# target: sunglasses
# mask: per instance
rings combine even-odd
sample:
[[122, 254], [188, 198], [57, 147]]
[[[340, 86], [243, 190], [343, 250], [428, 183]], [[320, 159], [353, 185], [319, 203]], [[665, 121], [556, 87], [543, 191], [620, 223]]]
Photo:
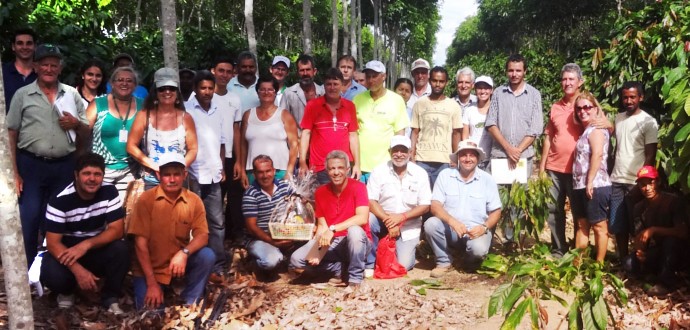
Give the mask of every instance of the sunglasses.
[[585, 110], [588, 111], [596, 107], [592, 105], [585, 105], [583, 106], [576, 106], [575, 109], [577, 111]]
[[159, 92], [173, 92], [177, 90], [177, 87], [171, 86], [164, 86], [157, 88], [158, 93]]

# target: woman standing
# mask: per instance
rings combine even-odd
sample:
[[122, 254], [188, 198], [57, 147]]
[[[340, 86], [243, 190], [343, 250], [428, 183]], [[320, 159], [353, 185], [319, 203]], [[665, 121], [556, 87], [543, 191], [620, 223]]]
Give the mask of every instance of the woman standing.
[[127, 140], [127, 152], [140, 164], [144, 167], [143, 177], [148, 190], [159, 183], [155, 173], [159, 169], [157, 163], [163, 154], [175, 152], [184, 155], [187, 167], [195, 160], [197, 153], [197, 137], [194, 122], [191, 116], [186, 113], [179, 88], [179, 77], [176, 70], [169, 68], [162, 68], [154, 73], [154, 87], [145, 100], [143, 109], [136, 116]]
[[298, 152], [298, 140], [297, 125], [292, 115], [287, 110], [277, 107], [274, 103], [279, 84], [273, 77], [262, 77], [257, 80], [256, 88], [260, 101], [260, 105], [245, 112], [243, 116], [241, 128], [240, 164], [245, 164], [246, 172], [242, 177], [242, 183], [245, 189], [254, 181], [252, 160], [257, 156], [262, 154], [271, 156], [276, 173], [275, 178], [279, 180], [292, 177]]
[[607, 222], [611, 191], [611, 183], [607, 170], [607, 156], [609, 140], [609, 131], [604, 128], [597, 128], [592, 124], [600, 116], [602, 111], [600, 105], [592, 94], [585, 91], [578, 96], [575, 102], [574, 120], [586, 128], [576, 143], [575, 158], [573, 165], [573, 190], [572, 213], [579, 226], [576, 235], [576, 248], [585, 249], [589, 244], [590, 227], [594, 232], [596, 255], [596, 261], [603, 262], [606, 253], [608, 241], [608, 233]]
[[[476, 143], [487, 155], [491, 152], [492, 142], [491, 136], [485, 133], [485, 123], [493, 90], [493, 80], [487, 76], [481, 76], [475, 79], [474, 87], [477, 98], [477, 106], [469, 105], [463, 113], [463, 119], [462, 140], [468, 139]], [[487, 167], [489, 160], [487, 159], [478, 165], [483, 171]]]
[[87, 61], [82, 65], [78, 79], [76, 88], [83, 99], [85, 107], [88, 107], [91, 102], [97, 97], [106, 94], [106, 81], [104, 78], [106, 72], [104, 63], [100, 60], [95, 58]]
[[133, 96], [133, 92], [138, 82], [136, 74], [131, 67], [122, 67], [116, 69], [109, 80], [113, 87], [110, 94], [95, 98], [88, 106], [86, 113], [92, 133], [92, 151], [100, 155], [105, 159], [106, 167], [104, 181], [115, 185], [119, 192], [121, 200], [124, 200], [127, 184], [134, 179], [131, 166], [132, 159], [127, 152], [127, 139], [135, 117], [142, 106], [143, 100]]

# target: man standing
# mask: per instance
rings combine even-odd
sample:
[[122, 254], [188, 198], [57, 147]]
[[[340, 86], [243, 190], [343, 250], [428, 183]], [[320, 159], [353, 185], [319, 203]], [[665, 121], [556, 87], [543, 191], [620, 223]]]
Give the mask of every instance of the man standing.
[[366, 271], [367, 278], [373, 275], [379, 238], [387, 234], [391, 237], [396, 239], [396, 254], [398, 262], [408, 270], [414, 268], [416, 247], [420, 239], [422, 220], [422, 215], [429, 211], [431, 200], [431, 191], [427, 173], [424, 169], [413, 163], [409, 162], [411, 143], [409, 137], [396, 135], [391, 139], [389, 152], [391, 160], [377, 166], [372, 172], [367, 187], [370, 208], [369, 225], [372, 236], [372, 248], [367, 258]]
[[286, 89], [285, 81], [288, 75], [288, 71], [290, 66], [290, 61], [287, 57], [280, 55], [273, 57], [272, 65], [270, 71], [271, 75], [278, 81], [279, 88], [276, 92], [275, 106], [279, 106], [283, 96]]
[[477, 101], [477, 97], [471, 93], [474, 86], [475, 78], [475, 74], [473, 70], [469, 67], [465, 67], [458, 70], [456, 74], [456, 90], [457, 94], [454, 99], [460, 106], [464, 112], [469, 106], [476, 106]]
[[[354, 162], [352, 177], [357, 179], [361, 176], [360, 165], [358, 126], [356, 111], [353, 103], [341, 97], [342, 75], [338, 69], [331, 68], [324, 77], [325, 95], [307, 104], [301, 124], [302, 134], [300, 141], [300, 164], [299, 169], [301, 177], [310, 169], [314, 171], [320, 184], [327, 184], [330, 180], [325, 165], [326, 154], [334, 150], [343, 150]], [[309, 165], [306, 164], [309, 157]]]
[[30, 266], [37, 252], [39, 227], [43, 225], [48, 196], [54, 196], [68, 184], [73, 176], [74, 166], [74, 153], [79, 145], [89, 134], [88, 122], [85, 116], [84, 104], [77, 90], [72, 87], [59, 82], [58, 77], [62, 69], [62, 55], [56, 45], [44, 44], [37, 47], [34, 56], [34, 69], [37, 75], [36, 81], [18, 90], [15, 94], [7, 116], [7, 126], [9, 134], [10, 152], [14, 168], [16, 189], [19, 199], [19, 207], [27, 261]]
[[368, 86], [366, 82], [366, 78], [364, 73], [362, 71], [356, 70], [353, 74], [353, 80], [361, 85], [366, 89], [368, 88]]
[[257, 63], [256, 56], [252, 53], [248, 51], [243, 51], [238, 55], [236, 72], [238, 72], [237, 76], [231, 79], [227, 87], [228, 90], [238, 96], [241, 102], [241, 111], [243, 112], [259, 105], [259, 98], [255, 88], [257, 77]]
[[362, 173], [361, 181], [366, 182], [369, 174], [376, 166], [388, 160], [389, 156], [387, 151], [389, 146], [389, 142], [393, 135], [403, 135], [409, 124], [409, 118], [407, 114], [405, 103], [401, 96], [385, 88], [384, 84], [386, 77], [386, 68], [382, 62], [374, 60], [367, 63], [364, 70], [369, 90], [357, 95], [353, 101], [356, 107], [359, 130], [360, 152], [360, 169]]
[[101, 156], [93, 153], [87, 153], [77, 159], [74, 174], [74, 181], [58, 194], [52, 197], [48, 205], [46, 215], [46, 239], [48, 252], [43, 259], [41, 266], [41, 282], [56, 293], [59, 308], [71, 308], [74, 303], [74, 291], [78, 285], [82, 290], [99, 291], [98, 281], [100, 277], [105, 279], [101, 292], [102, 306], [112, 313], [118, 315], [123, 313], [117, 302], [124, 279], [129, 269], [129, 252], [125, 241], [121, 240], [124, 234], [124, 219], [125, 213], [116, 188], [109, 184], [102, 185], [105, 168], [105, 161]]
[[356, 71], [357, 65], [356, 60], [353, 56], [349, 55], [343, 55], [337, 60], [338, 68], [342, 74], [343, 80], [341, 91], [342, 97], [348, 100], [352, 101], [355, 96], [360, 93], [365, 91], [366, 88], [353, 79]]
[[[297, 273], [303, 273], [307, 276], [314, 273], [326, 272], [336, 276], [342, 276], [343, 282], [354, 287], [359, 287], [364, 278], [364, 273], [366, 258], [370, 248], [370, 235], [368, 221], [369, 210], [366, 187], [363, 183], [348, 177], [350, 167], [349, 157], [343, 152], [335, 149], [326, 156], [326, 165], [331, 182], [318, 188], [315, 193], [317, 226], [315, 238], [296, 250], [291, 257], [290, 268]], [[316, 243], [320, 249], [328, 248], [322, 259], [308, 257], [309, 252]], [[343, 265], [347, 265], [347, 275], [341, 272]]]
[[524, 77], [527, 70], [527, 60], [521, 55], [517, 54], [509, 57], [506, 63], [506, 70], [509, 82], [495, 89], [491, 101], [490, 107], [485, 124], [494, 141], [490, 155], [490, 159], [507, 159], [509, 168], [514, 169], [521, 158], [527, 158], [527, 178], [532, 174], [532, 159], [534, 155], [533, 142], [543, 131], [542, 101], [540, 92], [525, 82]]
[[161, 159], [158, 175], [160, 182], [158, 186], [142, 193], [134, 208], [127, 233], [134, 236], [136, 258], [132, 268], [135, 305], [137, 310], [147, 307], [161, 310], [164, 302], [163, 289], [168, 287], [173, 277], [184, 277], [186, 285], [181, 295], [187, 305], [192, 305], [202, 298], [207, 280], [213, 269], [215, 261], [215, 253], [206, 246], [208, 241], [208, 229], [204, 206], [200, 198], [182, 187], [187, 176], [184, 157], [178, 153], [166, 153]]
[[431, 277], [440, 277], [452, 269], [452, 256], [450, 252], [451, 248], [464, 248], [463, 268], [468, 271], [475, 271], [489, 251], [492, 239], [491, 231], [495, 226], [500, 218], [502, 206], [497, 186], [491, 175], [477, 168], [477, 164], [485, 157], [484, 151], [473, 142], [466, 140], [459, 143], [456, 153], [451, 156], [451, 162], [457, 163], [457, 169], [449, 168], [441, 172], [433, 190], [431, 209], [433, 216], [424, 223], [424, 230], [426, 237], [436, 257], [436, 266], [431, 272]]
[[633, 207], [641, 198], [639, 191], [635, 190], [636, 171], [645, 165], [654, 166], [656, 157], [658, 126], [654, 118], [640, 108], [640, 103], [644, 97], [644, 88], [641, 82], [629, 81], [623, 84], [620, 91], [620, 102], [624, 111], [617, 114], [615, 118], [615, 130], [616, 142], [615, 161], [611, 175], [612, 189], [610, 209], [609, 232], [615, 235], [618, 254], [622, 261], [628, 254], [629, 230], [630, 219]]
[[271, 237], [269, 229], [269, 221], [273, 212], [284, 200], [291, 192], [288, 182], [283, 180], [279, 181], [275, 180], [275, 170], [272, 159], [265, 155], [259, 155], [253, 159], [253, 171], [256, 179], [254, 184], [250, 185], [244, 194], [242, 206], [242, 210], [246, 223], [247, 237], [246, 248], [250, 256], [254, 259], [259, 269], [265, 272], [270, 272], [280, 265], [285, 259], [285, 252], [293, 246], [294, 241], [288, 240], [276, 240]]
[[232, 125], [230, 114], [224, 111], [226, 107], [220, 108], [212, 101], [215, 89], [215, 78], [208, 70], [202, 70], [197, 73], [194, 82], [194, 97], [185, 103], [185, 108], [194, 120], [195, 126], [199, 134], [197, 134], [198, 152], [196, 158], [189, 167], [189, 189], [202, 199], [205, 209], [209, 232], [208, 245], [215, 253], [216, 264], [211, 279], [215, 283], [222, 282], [223, 269], [226, 262], [224, 245], [225, 231], [225, 221], [222, 208], [223, 204], [221, 190], [221, 185], [226, 179], [224, 167], [225, 155], [225, 145], [229, 144], [224, 133], [228, 131], [227, 125]]
[[2, 64], [3, 81], [5, 92], [6, 111], [9, 111], [12, 99], [15, 93], [18, 89], [27, 85], [36, 80], [36, 75], [34, 68], [33, 60], [35, 48], [36, 36], [33, 30], [29, 29], [19, 29], [14, 32], [11, 44], [11, 48], [16, 60]]
[[439, 173], [448, 166], [448, 155], [452, 153], [452, 146], [456, 145], [461, 140], [462, 132], [462, 111], [459, 105], [451, 99], [446, 97], [443, 92], [448, 82], [448, 73], [443, 67], [434, 67], [431, 71], [431, 94], [420, 98], [414, 105], [411, 125], [412, 129], [411, 137], [412, 145], [411, 149], [412, 159], [428, 173], [432, 188]]
[[305, 54], [301, 54], [296, 61], [298, 74], [300, 79], [298, 83], [291, 86], [286, 90], [280, 104], [281, 108], [286, 109], [292, 114], [297, 123], [301, 123], [306, 103], [324, 94], [324, 87], [313, 82], [317, 71], [313, 57]]
[[179, 86], [182, 97], [184, 102], [188, 101], [191, 95], [194, 90], [194, 79], [196, 72], [188, 68], [184, 68], [179, 70], [180, 83]]
[[237, 243], [241, 242], [244, 230], [244, 220], [242, 216], [241, 209], [237, 206], [242, 204], [243, 188], [240, 181], [240, 175], [244, 169], [238, 163], [236, 167], [237, 156], [233, 156], [233, 151], [239, 156], [239, 139], [240, 137], [239, 128], [242, 116], [241, 102], [238, 96], [228, 91], [227, 87], [233, 76], [233, 63], [231, 58], [222, 56], [217, 58], [211, 71], [215, 78], [216, 83], [212, 103], [227, 115], [225, 129], [224, 133], [225, 137], [225, 144], [224, 167], [226, 176], [226, 180], [222, 183], [221, 200], [227, 197], [225, 213], [226, 237], [232, 238], [233, 242]]
[[412, 63], [411, 73], [414, 81], [414, 87], [410, 98], [407, 102], [407, 107], [412, 108], [414, 105], [421, 97], [426, 96], [431, 94], [431, 87], [429, 83], [429, 74], [430, 66], [429, 62], [421, 58], [419, 58]]

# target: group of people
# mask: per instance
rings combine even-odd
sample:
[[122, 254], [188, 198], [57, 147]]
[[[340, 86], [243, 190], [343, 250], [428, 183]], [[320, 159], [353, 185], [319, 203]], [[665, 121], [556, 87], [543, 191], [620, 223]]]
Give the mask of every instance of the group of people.
[[[408, 270], [415, 266], [415, 248], [423, 237], [434, 251], [436, 266], [429, 275], [439, 278], [452, 269], [454, 249], [463, 251], [462, 268], [475, 271], [488, 252], [503, 208], [491, 169], [493, 162], [504, 162], [511, 171], [523, 164], [530, 176], [535, 153], [533, 143], [544, 131], [540, 91], [526, 83], [527, 59], [513, 54], [506, 63], [507, 84], [494, 88], [492, 77], [478, 76], [467, 66], [455, 74], [456, 97], [448, 97], [443, 93], [451, 78], [443, 67], [432, 67], [422, 58], [411, 63], [412, 80], [401, 77], [390, 91], [385, 86], [386, 66], [378, 60], [367, 61], [362, 70], [364, 81], [358, 81], [357, 60], [347, 54], [321, 76], [324, 85], [316, 84], [317, 68], [311, 55], [300, 55], [294, 63], [285, 56], [275, 56], [266, 75], [259, 74], [256, 56], [246, 51], [233, 58], [220, 56], [208, 70], [161, 68], [155, 72], [151, 89], [141, 86], [131, 55], [119, 54], [113, 60], [109, 76], [102, 61], [92, 59], [83, 65], [76, 88], [60, 83], [63, 55], [53, 44], [35, 45], [36, 35], [30, 30], [17, 30], [11, 45], [17, 59], [2, 66], [8, 110], [7, 119], [27, 262], [32, 264], [43, 232], [48, 252], [43, 256], [41, 282], [58, 295], [58, 307], [72, 307], [75, 287], [95, 291], [99, 277], [106, 277], [101, 293], [103, 306], [115, 314], [123, 312], [116, 301], [126, 273], [132, 270], [136, 309], [162, 307], [164, 291], [175, 277], [185, 278], [184, 303], [191, 304], [202, 298], [206, 282], [222, 282], [229, 263], [224, 240], [244, 246], [260, 272], [273, 275], [282, 265], [305, 281], [315, 274], [330, 274], [333, 284], [356, 287], [373, 274], [379, 239], [387, 235], [396, 240], [396, 259]], [[603, 260], [608, 232], [616, 234], [619, 254], [627, 258], [628, 234], [634, 234], [635, 252], [629, 262], [631, 272], [649, 268], [647, 264], [661, 261], [667, 289], [679, 258], [650, 258], [657, 250], [666, 253], [687, 240], [686, 214], [673, 195], [661, 193], [655, 163], [657, 122], [638, 107], [644, 95], [641, 83], [626, 83], [621, 91], [622, 111], [611, 126], [593, 95], [581, 91], [582, 73], [575, 63], [566, 65], [561, 73], [564, 96], [550, 111], [539, 169], [552, 176], [555, 201], [549, 217], [554, 255], [561, 255], [570, 248], [565, 237], [565, 196], [569, 198], [577, 227], [575, 247], [587, 247], [590, 227], [594, 231], [597, 260]], [[313, 172], [320, 186], [314, 192], [315, 238], [307, 242], [273, 239], [267, 227], [272, 213], [284, 198], [294, 192], [287, 182], [308, 173]], [[129, 183], [138, 178], [144, 181], [146, 191], [138, 198], [126, 223], [123, 203]], [[673, 221], [658, 221], [648, 210], [669, 205], [674, 205]], [[615, 161], [610, 178], [606, 162], [611, 135], [616, 137]], [[288, 87], [286, 81], [291, 65], [300, 81]], [[677, 238], [666, 245], [665, 237]]]

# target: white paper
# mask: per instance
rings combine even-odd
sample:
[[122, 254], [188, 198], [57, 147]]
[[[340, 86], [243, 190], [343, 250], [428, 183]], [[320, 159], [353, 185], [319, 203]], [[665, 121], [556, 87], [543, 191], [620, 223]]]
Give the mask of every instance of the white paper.
[[318, 259], [319, 263], [323, 258], [328, 251], [329, 247], [330, 246], [324, 247], [320, 247], [319, 244], [319, 240], [321, 236], [322, 235], [317, 235], [311, 240], [314, 240], [314, 243], [308, 252], [306, 256], [306, 260], [308, 261], [314, 259]]
[[408, 228], [410, 229], [405, 229], [401, 230], [401, 237], [402, 241], [408, 241], [416, 238], [419, 239], [421, 234], [421, 228]]
[[519, 183], [527, 183], [527, 165], [528, 163], [526, 158], [520, 158], [514, 170], [509, 169], [509, 164], [508, 159], [491, 159], [491, 172], [493, 177], [497, 184], [511, 184], [516, 181]]
[[[69, 96], [65, 96], [69, 94], [65, 92], [62, 96], [55, 101], [55, 108], [58, 113], [59, 117], [64, 117], [63, 113], [66, 112], [78, 119], [79, 117], [77, 113], [77, 108], [73, 98]], [[76, 133], [73, 129], [69, 129], [71, 130], [66, 131], [67, 136], [70, 143], [74, 143], [76, 139]]]

